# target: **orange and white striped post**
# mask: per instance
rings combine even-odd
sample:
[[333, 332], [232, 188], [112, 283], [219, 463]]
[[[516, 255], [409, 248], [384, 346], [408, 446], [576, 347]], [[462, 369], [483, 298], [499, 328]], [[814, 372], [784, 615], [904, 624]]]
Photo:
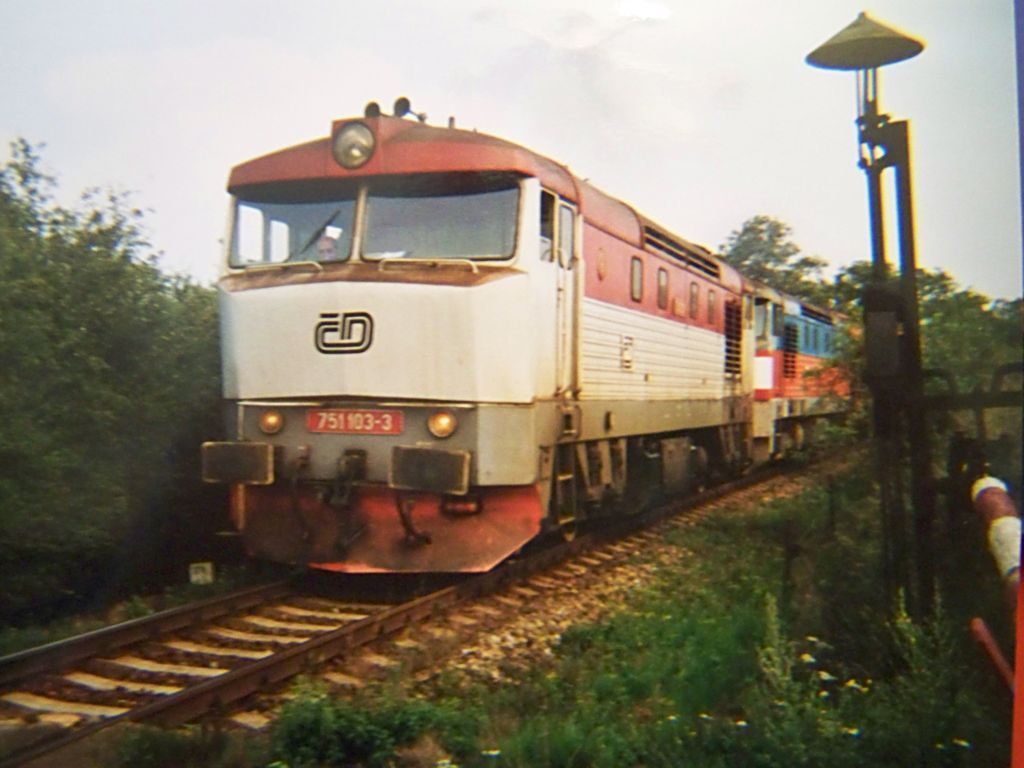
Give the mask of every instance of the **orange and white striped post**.
[[993, 477], [982, 477], [972, 485], [971, 497], [975, 509], [985, 522], [989, 549], [1007, 589], [1007, 595], [1016, 612], [1015, 672], [1013, 678], [1014, 707], [1012, 745], [1012, 768], [1024, 768], [1024, 594], [1020, 583], [1021, 521], [1018, 511], [1003, 482]]
[[1016, 604], [1018, 587], [1020, 582], [1021, 537], [1021, 520], [1013, 500], [1008, 493], [1004, 482], [993, 477], [986, 476], [977, 480], [972, 486], [971, 495], [974, 507], [985, 523], [989, 550], [995, 560], [996, 566], [1007, 588], [1007, 593], [1011, 606]]

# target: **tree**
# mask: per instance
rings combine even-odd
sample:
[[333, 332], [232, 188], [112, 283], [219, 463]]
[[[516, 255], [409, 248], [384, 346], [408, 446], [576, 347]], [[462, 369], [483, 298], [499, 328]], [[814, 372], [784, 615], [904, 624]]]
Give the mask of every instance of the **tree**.
[[[1011, 301], [995, 300], [959, 285], [953, 276], [941, 269], [931, 270], [919, 268], [916, 276], [923, 368], [944, 371], [952, 376], [958, 391], [968, 392], [989, 387], [994, 370], [1001, 365], [1021, 362], [1022, 357], [1022, 300], [1016, 299]], [[872, 275], [872, 265], [866, 261], [859, 261], [840, 270], [835, 280], [835, 297], [837, 306], [858, 324], [862, 322], [860, 303], [864, 288]], [[890, 275], [889, 280], [898, 280], [898, 276]]]
[[[88, 596], [128, 553], [145, 550], [145, 542], [124, 543], [123, 538], [143, 518], [154, 524], [174, 514], [167, 505], [180, 486], [201, 434], [216, 435], [219, 381], [215, 299], [212, 290], [160, 273], [140, 228], [143, 215], [122, 193], [87, 192], [76, 211], [53, 204], [51, 192], [56, 182], [40, 170], [38, 152], [24, 140], [13, 143], [11, 159], [0, 167], [0, 578], [6, 586], [0, 614], [7, 618], [63, 596]], [[199, 484], [192, 469], [191, 489]]]
[[746, 276], [764, 283], [783, 292], [819, 305], [827, 305], [830, 297], [829, 285], [822, 280], [821, 273], [827, 262], [820, 258], [801, 254], [800, 249], [790, 238], [792, 231], [788, 224], [767, 215], [757, 215], [744, 222], [738, 230], [734, 230], [720, 249], [726, 260]]

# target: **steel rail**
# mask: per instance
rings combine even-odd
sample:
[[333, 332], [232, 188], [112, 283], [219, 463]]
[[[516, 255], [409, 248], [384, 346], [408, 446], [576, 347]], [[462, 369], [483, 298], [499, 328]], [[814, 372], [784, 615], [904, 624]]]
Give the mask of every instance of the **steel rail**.
[[85, 633], [0, 657], [0, 685], [8, 685], [33, 674], [58, 671], [72, 664], [100, 653], [106, 653], [129, 644], [142, 641], [268, 601], [287, 594], [291, 588], [286, 580], [243, 589], [226, 595], [210, 598], [98, 629]]

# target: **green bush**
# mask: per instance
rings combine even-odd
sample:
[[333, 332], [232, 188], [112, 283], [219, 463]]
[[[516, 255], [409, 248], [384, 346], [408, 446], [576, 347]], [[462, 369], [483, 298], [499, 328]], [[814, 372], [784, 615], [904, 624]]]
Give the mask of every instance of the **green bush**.
[[250, 739], [232, 738], [222, 731], [199, 727], [189, 727], [179, 730], [167, 730], [146, 726], [131, 729], [120, 738], [116, 744], [111, 762], [117, 768], [249, 768], [263, 763], [261, 752], [263, 746]]
[[160, 272], [144, 238], [141, 214], [123, 194], [88, 192], [76, 210], [59, 207], [51, 198], [55, 182], [41, 171], [38, 153], [24, 141], [13, 144], [11, 160], [0, 166], [0, 424], [0, 579], [5, 585], [0, 621], [44, 618], [106, 590], [119, 597], [125, 588], [134, 589], [159, 567], [167, 567], [169, 551], [181, 558], [189, 549], [180, 545], [215, 523], [207, 511], [200, 517], [197, 445], [219, 433], [219, 371], [215, 291]]
[[364, 765], [369, 767], [390, 765], [399, 748], [410, 746], [428, 732], [453, 754], [466, 754], [475, 751], [475, 719], [448, 707], [417, 700], [379, 701], [367, 700], [351, 702], [329, 697], [322, 688], [307, 685], [300, 688], [299, 695], [284, 707], [273, 727], [272, 750], [274, 756], [293, 768], [324, 765]]

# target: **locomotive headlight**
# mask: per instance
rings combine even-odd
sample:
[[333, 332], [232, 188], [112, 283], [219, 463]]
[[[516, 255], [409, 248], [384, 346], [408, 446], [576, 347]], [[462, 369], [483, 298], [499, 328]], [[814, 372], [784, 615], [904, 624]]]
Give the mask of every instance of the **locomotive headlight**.
[[368, 126], [360, 122], [352, 122], [343, 126], [334, 136], [332, 148], [334, 158], [342, 167], [351, 170], [361, 167], [369, 160], [375, 148], [375, 136]]
[[279, 411], [269, 410], [262, 413], [259, 420], [260, 429], [266, 434], [270, 435], [278, 433], [284, 427], [284, 417]]
[[427, 425], [428, 429], [432, 435], [438, 438], [446, 438], [455, 432], [458, 423], [456, 417], [451, 412], [445, 411], [437, 411], [429, 416], [427, 420]]

